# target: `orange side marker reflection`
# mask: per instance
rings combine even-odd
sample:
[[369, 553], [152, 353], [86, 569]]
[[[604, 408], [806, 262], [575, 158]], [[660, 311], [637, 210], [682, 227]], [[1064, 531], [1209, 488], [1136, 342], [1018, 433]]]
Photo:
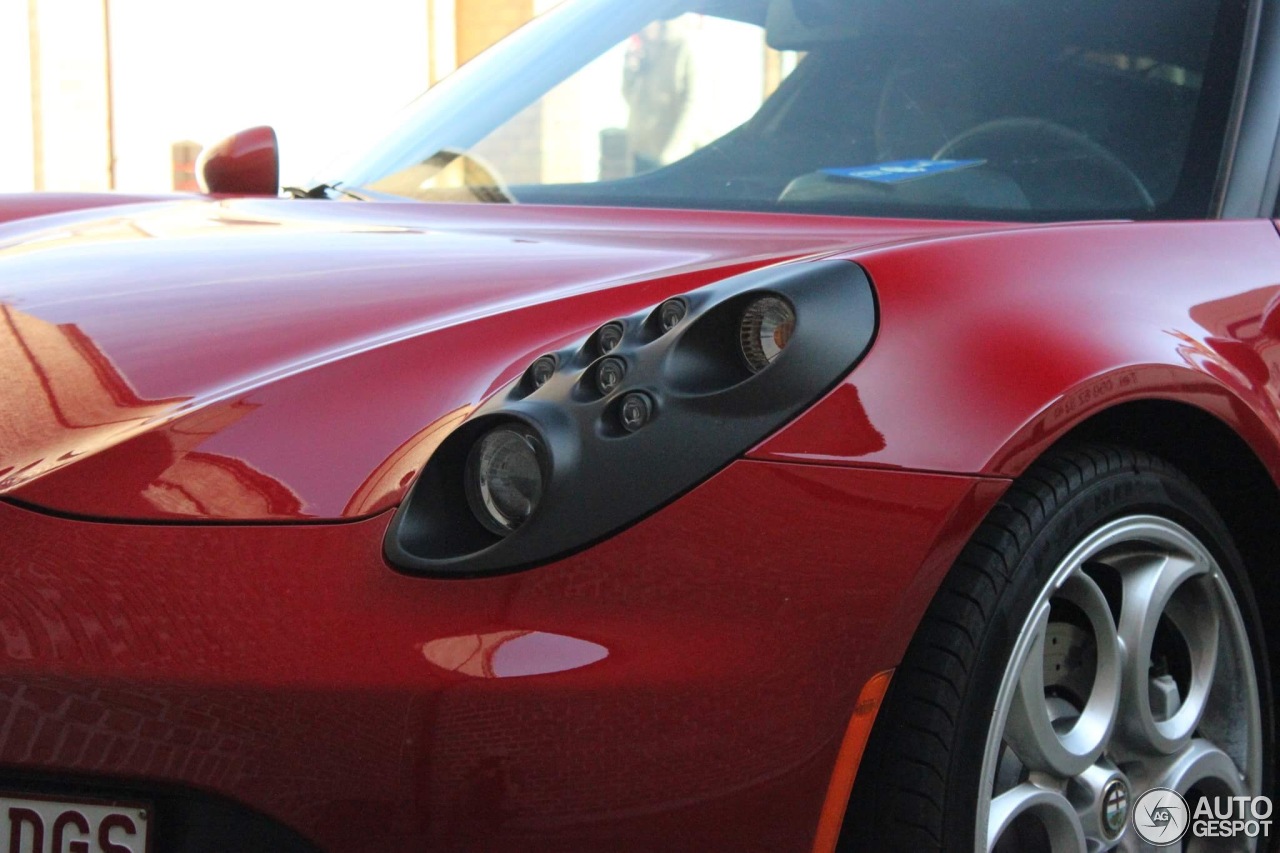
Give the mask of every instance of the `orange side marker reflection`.
[[834, 853], [850, 795], [871, 730], [893, 674], [891, 670], [876, 674], [865, 684], [860, 694], [840, 749], [822, 809], [815, 839], [812, 849], [813, 853]]

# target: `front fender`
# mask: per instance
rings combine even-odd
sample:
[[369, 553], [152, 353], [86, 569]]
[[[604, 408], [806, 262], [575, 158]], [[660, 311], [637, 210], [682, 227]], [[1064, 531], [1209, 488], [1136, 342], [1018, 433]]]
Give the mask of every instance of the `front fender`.
[[1075, 426], [1116, 405], [1143, 399], [1175, 400], [1210, 412], [1238, 433], [1280, 481], [1276, 379], [1280, 344], [1262, 331], [1262, 313], [1279, 288], [1273, 283], [1280, 268], [1280, 239], [1269, 221], [1202, 223], [1112, 223], [1064, 226], [949, 238], [851, 255], [870, 272], [880, 300], [880, 333], [876, 344], [858, 369], [821, 402], [751, 452], [752, 458], [1014, 477]]

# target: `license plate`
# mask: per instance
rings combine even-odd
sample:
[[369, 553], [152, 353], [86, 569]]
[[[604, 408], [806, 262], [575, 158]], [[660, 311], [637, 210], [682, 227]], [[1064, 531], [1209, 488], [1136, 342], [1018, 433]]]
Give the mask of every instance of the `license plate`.
[[0, 792], [0, 851], [7, 853], [147, 853], [151, 809], [148, 804], [32, 796]]

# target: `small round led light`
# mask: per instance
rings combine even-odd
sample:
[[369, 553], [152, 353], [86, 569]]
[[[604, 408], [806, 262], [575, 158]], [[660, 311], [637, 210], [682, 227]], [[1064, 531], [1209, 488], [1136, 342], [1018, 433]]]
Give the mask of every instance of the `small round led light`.
[[660, 306], [658, 314], [659, 322], [663, 332], [670, 331], [683, 320], [687, 313], [687, 306], [683, 299], [669, 299]]
[[794, 310], [789, 303], [778, 297], [766, 296], [753, 300], [744, 313], [740, 328], [740, 340], [742, 352], [749, 367], [757, 373], [768, 367], [786, 348], [795, 330], [796, 318]]
[[528, 373], [529, 381], [534, 389], [540, 388], [548, 382], [554, 374], [558, 363], [556, 357], [551, 355], [544, 355], [536, 360], [530, 368]]
[[620, 345], [624, 334], [624, 329], [621, 323], [617, 322], [611, 322], [600, 329], [597, 335], [597, 342], [599, 350], [602, 354], [610, 353]]
[[619, 415], [622, 426], [629, 432], [634, 433], [648, 424], [652, 416], [652, 404], [647, 396], [641, 393], [631, 393], [624, 398], [619, 410]]
[[513, 426], [502, 426], [489, 431], [472, 446], [466, 465], [465, 488], [468, 502], [477, 519], [490, 531], [504, 537], [514, 531], [532, 515], [541, 500], [544, 484], [541, 443], [531, 430]]
[[602, 396], [606, 396], [619, 386], [626, 374], [626, 364], [619, 358], [607, 358], [599, 364], [596, 373], [596, 383], [597, 389]]

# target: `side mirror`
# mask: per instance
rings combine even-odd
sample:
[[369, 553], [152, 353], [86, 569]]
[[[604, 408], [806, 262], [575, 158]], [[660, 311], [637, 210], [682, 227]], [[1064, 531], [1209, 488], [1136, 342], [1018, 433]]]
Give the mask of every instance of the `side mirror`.
[[202, 192], [212, 194], [276, 196], [279, 192], [279, 158], [277, 136], [270, 126], [261, 126], [242, 131], [215, 144], [202, 152], [196, 164], [197, 179]]

